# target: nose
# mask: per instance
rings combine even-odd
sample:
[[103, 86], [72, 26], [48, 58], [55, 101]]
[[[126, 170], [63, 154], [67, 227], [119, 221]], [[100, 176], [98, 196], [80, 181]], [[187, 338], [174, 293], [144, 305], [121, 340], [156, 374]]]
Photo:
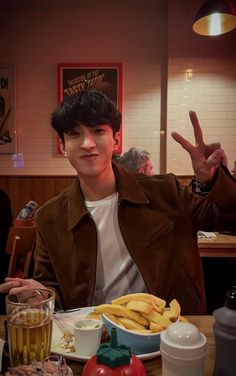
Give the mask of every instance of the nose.
[[83, 138], [82, 142], [81, 147], [86, 150], [89, 150], [95, 147], [96, 145], [96, 144], [92, 135], [91, 134], [87, 134], [83, 136]]

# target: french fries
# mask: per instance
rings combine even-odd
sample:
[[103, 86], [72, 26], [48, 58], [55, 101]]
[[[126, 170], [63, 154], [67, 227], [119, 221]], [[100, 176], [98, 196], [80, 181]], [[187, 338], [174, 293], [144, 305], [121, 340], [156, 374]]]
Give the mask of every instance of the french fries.
[[176, 321], [180, 315], [180, 308], [179, 304], [176, 299], [174, 299], [170, 302], [169, 307], [170, 305], [170, 309], [165, 311], [163, 315], [166, 317], [167, 317], [172, 321]]
[[155, 296], [151, 294], [143, 293], [135, 293], [133, 294], [128, 294], [124, 296], [122, 296], [116, 299], [112, 300], [112, 304], [115, 304], [122, 305], [132, 300], [136, 300], [145, 302], [150, 303], [154, 303], [158, 306], [164, 308], [166, 304], [166, 301]]
[[135, 321], [143, 326], [148, 325], [148, 320], [143, 317], [136, 312], [130, 310], [122, 306], [109, 304], [104, 304], [95, 308], [94, 312], [97, 313], [108, 313], [116, 315], [116, 316], [125, 317]]
[[132, 300], [128, 302], [126, 308], [133, 311], [140, 312], [141, 314], [141, 312], [149, 314], [152, 312], [152, 305], [149, 303], [141, 301], [136, 300]]
[[148, 334], [149, 333], [157, 333], [167, 328], [171, 323], [176, 321], [179, 319], [181, 310], [180, 306], [176, 299], [174, 299], [170, 302], [169, 307], [166, 307], [166, 301], [151, 294], [140, 293], [139, 293], [125, 295], [113, 300], [111, 304], [103, 304], [95, 308], [94, 313], [99, 314], [103, 313], [112, 321], [123, 328], [136, 333]]

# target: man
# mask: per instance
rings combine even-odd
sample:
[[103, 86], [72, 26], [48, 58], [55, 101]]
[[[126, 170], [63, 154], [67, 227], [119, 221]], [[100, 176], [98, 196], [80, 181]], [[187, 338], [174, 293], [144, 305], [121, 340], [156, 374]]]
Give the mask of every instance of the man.
[[145, 150], [140, 150], [134, 147], [132, 147], [126, 152], [122, 155], [119, 161], [119, 164], [123, 166], [129, 170], [134, 172], [135, 173], [141, 174], [149, 176], [153, 175], [153, 167], [152, 162], [151, 162], [149, 153]]
[[169, 301], [173, 298], [177, 299], [181, 305], [183, 314], [203, 314], [205, 310], [204, 290], [201, 266], [196, 234], [199, 229], [208, 231], [235, 226], [232, 219], [236, 216], [236, 196], [235, 183], [227, 169], [220, 165], [223, 154], [219, 144], [209, 146], [204, 144], [200, 127], [195, 113], [190, 113], [196, 140], [196, 147], [176, 133], [171, 134], [190, 154], [195, 175], [194, 188], [207, 197], [202, 198], [180, 185], [173, 174], [148, 177], [138, 176], [111, 162], [113, 154], [119, 146], [119, 131], [121, 120], [121, 115], [112, 102], [102, 93], [94, 91], [85, 91], [65, 99], [56, 109], [51, 118], [52, 127], [57, 131], [60, 139], [60, 148], [77, 172], [78, 177], [72, 185], [38, 210], [35, 219], [37, 230], [37, 241], [35, 253], [35, 271], [33, 280], [9, 279], [0, 288], [3, 293], [9, 290], [15, 292], [30, 287], [38, 287], [42, 284], [56, 291], [58, 306], [67, 309], [104, 303], [118, 296], [129, 293], [147, 291]]

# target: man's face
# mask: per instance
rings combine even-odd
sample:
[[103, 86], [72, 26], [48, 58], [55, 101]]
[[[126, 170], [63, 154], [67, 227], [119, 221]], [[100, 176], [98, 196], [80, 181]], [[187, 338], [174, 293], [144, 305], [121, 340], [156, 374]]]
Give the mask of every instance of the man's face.
[[145, 172], [147, 176], [152, 176], [153, 174], [153, 166], [151, 161], [149, 160], [148, 159], [145, 170], [147, 171]]
[[139, 168], [137, 172], [144, 175], [151, 176], [154, 174], [153, 171], [153, 166], [151, 161], [149, 159], [145, 164], [145, 165]]
[[90, 127], [87, 127], [83, 125], [79, 125], [73, 129], [70, 133], [64, 133], [64, 143], [60, 140], [61, 149], [63, 154], [67, 156], [71, 164], [75, 169], [80, 177], [98, 177], [107, 171], [107, 169], [111, 168], [111, 160], [113, 151], [119, 146], [119, 138], [117, 133], [114, 137], [112, 128], [108, 125], [102, 125]]

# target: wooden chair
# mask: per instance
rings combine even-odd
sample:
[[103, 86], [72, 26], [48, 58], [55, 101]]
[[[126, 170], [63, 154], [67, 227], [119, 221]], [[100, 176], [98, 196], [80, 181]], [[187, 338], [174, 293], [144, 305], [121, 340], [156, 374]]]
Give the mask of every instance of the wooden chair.
[[28, 271], [33, 251], [35, 246], [36, 234], [35, 226], [34, 224], [31, 226], [15, 226], [11, 227], [9, 231], [7, 244], [6, 247], [6, 252], [10, 255], [10, 259], [8, 268], [8, 272], [7, 277], [14, 277], [19, 276], [22, 278], [28, 278]]

